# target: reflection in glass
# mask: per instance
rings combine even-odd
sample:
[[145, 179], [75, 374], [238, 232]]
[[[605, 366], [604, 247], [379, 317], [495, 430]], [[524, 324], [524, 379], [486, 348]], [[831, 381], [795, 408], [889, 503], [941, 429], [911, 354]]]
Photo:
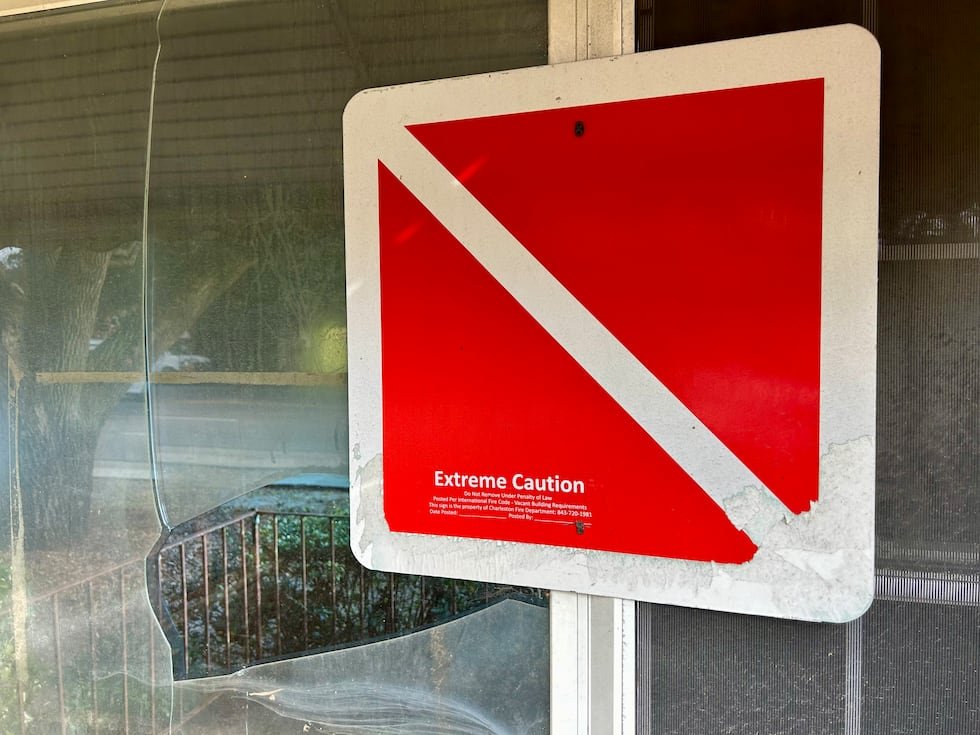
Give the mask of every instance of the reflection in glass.
[[177, 690], [180, 700], [178, 713], [193, 731], [207, 732], [220, 725], [234, 732], [295, 733], [307, 732], [370, 735], [387, 732], [409, 735], [498, 735], [504, 733], [548, 733], [547, 701], [548, 693], [548, 657], [538, 647], [548, 634], [548, 613], [544, 609], [511, 599], [449, 623], [399, 638], [285, 662], [255, 667], [234, 675], [178, 683]]
[[136, 7], [98, 8], [82, 16], [70, 13], [9, 19], [0, 22], [0, 97], [3, 101], [3, 152], [0, 156], [0, 356], [6, 381], [2, 431], [10, 461], [0, 483], [4, 505], [0, 554], [0, 731], [7, 733], [116, 732], [165, 726], [169, 713], [171, 676], [166, 643], [147, 604], [142, 559], [160, 532], [149, 480], [145, 405], [127, 400], [127, 387], [140, 376], [144, 359], [141, 239], [148, 101], [155, 46], [154, 18], [159, 5], [151, 2]]
[[[182, 588], [167, 588], [171, 601], [161, 605], [155, 571], [183, 564], [183, 578], [202, 588], [218, 549], [205, 565], [173, 545], [167, 525], [206, 523], [219, 506], [270, 482], [309, 473], [341, 495], [346, 483], [347, 457], [340, 114], [349, 96], [365, 86], [545, 62], [546, 4], [539, 0], [315, 2], [308, 1], [208, 3], [177, 1], [98, 6], [0, 21], [0, 93], [4, 106], [0, 185], [0, 349], [7, 399], [0, 414], [4, 436], [0, 557], [0, 732], [196, 732], [212, 728], [237, 701], [172, 689], [173, 673], [214, 674], [233, 647], [220, 642], [233, 626], [186, 616], [198, 602]], [[397, 698], [396, 680], [417, 679], [413, 696], [437, 714], [457, 706], [510, 727], [477, 692], [496, 676], [458, 650], [456, 638], [431, 630], [427, 651], [461, 662], [452, 676], [473, 686], [442, 692], [444, 668], [423, 658], [406, 658], [397, 640], [329, 653], [371, 662], [369, 687]], [[547, 611], [509, 600], [485, 611], [499, 622], [484, 630], [460, 619], [451, 630], [482, 630], [470, 651], [496, 644], [501, 668], [531, 666], [533, 675], [500, 676], [493, 692], [524, 703], [527, 733], [546, 729]], [[256, 615], [278, 600], [288, 609], [264, 618], [245, 662], [329, 646], [311, 630], [299, 647], [298, 591], [270, 585]], [[273, 725], [266, 704], [244, 709], [250, 731], [282, 732], [282, 717], [324, 698], [322, 688], [280, 702]], [[376, 585], [382, 611], [365, 617], [367, 638], [396, 633], [388, 577]], [[323, 570], [295, 560], [283, 545], [279, 581], [307, 574], [307, 596], [324, 593]], [[276, 507], [299, 512], [308, 493], [295, 487], [272, 489]], [[189, 664], [190, 647], [170, 648], [176, 631], [205, 650], [203, 670]], [[270, 552], [259, 520], [260, 552], [241, 555], [248, 568]], [[263, 668], [264, 682], [291, 676], [284, 662]], [[327, 621], [337, 610], [323, 604], [308, 609]], [[286, 518], [278, 530], [290, 540], [299, 526]], [[222, 597], [228, 585], [207, 578], [208, 589]], [[373, 586], [336, 591], [371, 598]], [[408, 661], [432, 669], [397, 668]]]
[[[181, 523], [239, 494], [304, 471], [347, 474], [346, 347], [341, 168], [341, 120], [344, 105], [360, 88], [545, 62], [545, 3], [483, 0], [464, 3], [430, 0], [412, 7], [393, 1], [312, 3], [305, 0], [236, 3], [235, 10], [179, 1], [169, 3], [160, 25], [162, 42], [155, 97], [149, 204], [150, 331], [155, 469], [170, 522]], [[182, 369], [169, 355], [195, 356]]]
[[150, 591], [173, 652], [175, 679], [194, 678], [237, 671], [243, 667], [318, 651], [335, 650], [400, 636], [447, 621], [508, 599], [545, 608], [549, 600], [547, 591], [477, 582], [376, 572], [362, 568], [351, 551], [347, 492], [320, 487], [278, 485], [247, 494], [175, 528], [148, 560]]

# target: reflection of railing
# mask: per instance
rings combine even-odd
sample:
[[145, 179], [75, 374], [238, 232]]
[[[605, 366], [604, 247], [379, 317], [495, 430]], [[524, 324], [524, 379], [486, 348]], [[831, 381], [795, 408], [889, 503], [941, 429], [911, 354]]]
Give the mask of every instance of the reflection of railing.
[[175, 676], [191, 678], [233, 671], [247, 665], [306, 652], [343, 647], [401, 634], [434, 624], [504, 596], [520, 596], [544, 603], [543, 591], [508, 588], [479, 583], [372, 572], [359, 565], [349, 547], [349, 521], [347, 517], [302, 513], [276, 513], [253, 510], [209, 527], [173, 536], [159, 550], [155, 567], [155, 605], [174, 649]]
[[[226, 673], [255, 663], [312, 652], [361, 644], [433, 625], [508, 596], [546, 605], [546, 591], [462, 581], [371, 572], [358, 564], [349, 547], [348, 517], [293, 512], [281, 513], [253, 510], [204, 528], [174, 534], [146, 561], [132, 560], [30, 599], [27, 624], [30, 674], [25, 682], [9, 682], [16, 690], [0, 697], [0, 731], [18, 733], [89, 732], [93, 733], [168, 732], [171, 709], [168, 671], [171, 652], [175, 679]], [[151, 598], [172, 647], [169, 653], [160, 640], [157, 624], [145, 605], [148, 569]]]
[[162, 666], [169, 666], [167, 648], [159, 642], [157, 625], [145, 606], [145, 564], [138, 558], [32, 598], [28, 605], [27, 681], [16, 681], [16, 724], [4, 721], [2, 731], [24, 733], [89, 732], [94, 733], [167, 732], [170, 692], [159, 688], [157, 683], [170, 680]]

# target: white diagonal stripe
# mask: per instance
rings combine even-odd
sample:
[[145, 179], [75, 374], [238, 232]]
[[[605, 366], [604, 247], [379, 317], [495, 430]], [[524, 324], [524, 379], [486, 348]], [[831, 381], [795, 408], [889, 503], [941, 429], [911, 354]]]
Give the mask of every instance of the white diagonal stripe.
[[[590, 375], [724, 510], [728, 499], [750, 487], [766, 489], [763, 483], [654, 375], [519, 242], [474, 196], [402, 126], [387, 141], [379, 158], [471, 254]], [[763, 511], [773, 520], [787, 510], [766, 490], [770, 502], [752, 505], [754, 512]], [[739, 526], [751, 519], [731, 518]], [[614, 461], [631, 461], [628, 456]]]

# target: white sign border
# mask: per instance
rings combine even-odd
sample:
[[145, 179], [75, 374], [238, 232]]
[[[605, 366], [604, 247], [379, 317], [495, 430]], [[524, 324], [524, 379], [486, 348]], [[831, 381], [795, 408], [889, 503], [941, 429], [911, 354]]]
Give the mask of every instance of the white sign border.
[[[874, 517], [875, 371], [880, 53], [874, 37], [857, 26], [836, 27], [369, 90], [354, 96], [344, 113], [345, 208], [347, 247], [349, 394], [351, 457], [351, 544], [357, 559], [370, 568], [426, 575], [458, 577], [796, 619], [843, 622], [859, 616], [873, 599]], [[762, 488], [747, 487], [724, 506], [727, 513], [755, 539], [759, 533], [767, 539], [754, 560], [742, 565], [726, 565], [522, 543], [390, 532], [384, 519], [383, 504], [380, 348], [381, 343], [378, 202], [378, 162], [403, 141], [407, 125], [776, 83], [817, 77], [825, 78], [824, 190], [820, 434], [820, 500], [807, 514], [774, 513], [772, 496]]]

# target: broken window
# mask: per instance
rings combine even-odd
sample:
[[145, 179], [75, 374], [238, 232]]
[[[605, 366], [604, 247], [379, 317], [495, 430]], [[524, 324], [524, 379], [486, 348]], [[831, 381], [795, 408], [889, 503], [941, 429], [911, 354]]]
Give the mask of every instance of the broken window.
[[364, 87], [545, 63], [547, 39], [547, 4], [537, 0], [196, 2], [166, 2], [119, 3], [8, 18], [0, 22], [0, 88], [4, 102], [4, 141], [0, 164], [0, 319], [3, 373], [0, 583], [0, 730], [7, 732], [370, 732], [398, 726], [404, 732], [546, 732], [548, 728], [548, 597], [539, 591], [373, 573], [356, 565], [347, 546], [347, 463], [341, 113], [349, 97]]

